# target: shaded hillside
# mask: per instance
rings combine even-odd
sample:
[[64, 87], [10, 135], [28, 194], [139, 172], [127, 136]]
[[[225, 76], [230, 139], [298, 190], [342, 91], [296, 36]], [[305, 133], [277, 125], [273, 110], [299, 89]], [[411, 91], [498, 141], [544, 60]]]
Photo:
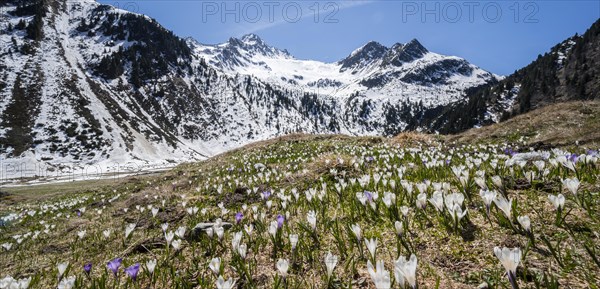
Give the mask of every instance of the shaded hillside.
[[592, 25], [583, 35], [576, 35], [555, 46], [548, 52], [543, 55], [539, 55], [535, 61], [497, 83], [489, 85], [484, 85], [477, 89], [473, 89], [468, 93], [465, 101], [452, 104], [448, 106], [424, 110], [417, 114], [423, 118], [429, 123], [419, 125], [429, 127], [429, 131], [438, 131], [442, 133], [453, 133], [461, 131], [477, 126], [489, 124], [506, 119], [554, 103], [575, 100], [600, 100], [600, 20]]

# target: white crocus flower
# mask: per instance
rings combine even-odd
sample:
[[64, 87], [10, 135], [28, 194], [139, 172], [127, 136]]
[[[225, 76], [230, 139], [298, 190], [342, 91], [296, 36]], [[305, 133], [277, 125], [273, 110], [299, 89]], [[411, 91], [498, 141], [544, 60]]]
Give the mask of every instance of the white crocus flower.
[[214, 233], [214, 229], [211, 227], [208, 228], [204, 230], [209, 238], [213, 238]]
[[496, 198], [497, 194], [497, 192], [492, 190], [480, 190], [480, 195], [486, 207], [487, 212], [489, 213], [490, 207], [492, 203]]
[[360, 226], [358, 224], [354, 224], [350, 226], [353, 233], [359, 242], [360, 241], [362, 240], [362, 235]]
[[10, 289], [26, 289], [28, 288], [31, 281], [32, 277], [25, 278], [17, 280], [12, 277], [12, 276], [8, 276], [0, 280], [0, 288], [5, 289], [3, 288]]
[[503, 195], [498, 195], [494, 202], [498, 207], [499, 209], [503, 211], [506, 217], [510, 220], [511, 220], [512, 212], [512, 199], [507, 200]]
[[181, 245], [182, 241], [179, 239], [175, 240], [173, 240], [171, 244], [174, 249], [177, 250], [181, 247]]
[[359, 201], [363, 206], [366, 205], [367, 200], [367, 196], [362, 192], [358, 192], [357, 191], [356, 196]]
[[316, 229], [317, 216], [315, 212], [312, 210], [307, 213], [307, 220], [309, 224], [313, 231], [317, 230]]
[[58, 263], [57, 265], [58, 273], [58, 278], [60, 279], [62, 277], [66, 270], [69, 264], [68, 260], [67, 262]]
[[185, 235], [186, 229], [184, 226], [180, 226], [175, 232], [175, 233], [179, 238], [184, 239]]
[[540, 161], [534, 161], [533, 164], [535, 165], [538, 170], [538, 171], [542, 172], [544, 170], [545, 166], [545, 162], [542, 160], [538, 160]]
[[397, 280], [400, 284], [403, 289], [405, 281], [413, 288], [417, 288], [416, 275], [417, 259], [416, 255], [412, 254], [408, 260], [404, 256], [400, 256], [397, 260], [396, 259], [394, 272]]
[[153, 274], [154, 271], [158, 260], [154, 259], [146, 262], [146, 267], [147, 271], [151, 274]]
[[3, 243], [2, 246], [6, 251], [8, 251], [12, 248], [13, 244], [11, 243]]
[[580, 184], [579, 180], [576, 178], [567, 178], [562, 181], [562, 183], [572, 194], [576, 195]]
[[387, 208], [391, 207], [395, 202], [396, 198], [396, 195], [390, 192], [385, 192], [383, 197], [382, 200], [384, 204]]
[[11, 276], [7, 276], [2, 279], [0, 279], [0, 288], [4, 289], [5, 288], [9, 288], [17, 281]]
[[371, 238], [373, 239], [365, 239], [365, 243], [367, 248], [373, 259], [375, 259], [376, 250], [377, 246], [377, 239], [375, 238]]
[[494, 253], [500, 261], [503, 266], [507, 272], [510, 281], [513, 286], [513, 289], [516, 282], [516, 274], [517, 268], [521, 260], [521, 252], [520, 248], [509, 249], [505, 247], [504, 248], [494, 247]]
[[397, 236], [401, 237], [403, 234], [404, 229], [403, 228], [403, 223], [399, 221], [395, 221], [394, 225]]
[[475, 183], [482, 189], [486, 189], [487, 187], [486, 182], [485, 184], [485, 179], [481, 177], [476, 177], [475, 179]]
[[429, 201], [439, 212], [442, 212], [444, 208], [444, 206], [443, 193], [439, 191], [435, 191]]
[[524, 229], [528, 232], [530, 232], [531, 226], [531, 222], [529, 217], [527, 216], [518, 216], [517, 219], [519, 223], [523, 228]]
[[460, 182], [463, 187], [466, 187], [468, 183], [469, 179], [468, 176], [461, 176], [459, 179]]
[[213, 227], [214, 232], [217, 236], [217, 237], [220, 242], [223, 238], [224, 234], [224, 228], [223, 226]]
[[331, 278], [333, 271], [337, 264], [338, 260], [338, 256], [331, 254], [331, 252], [327, 252], [327, 253], [324, 260], [326, 267], [328, 278]]
[[417, 185], [416, 183], [417, 190], [421, 193], [426, 193], [428, 186], [426, 183], [418, 183]]
[[167, 233], [165, 233], [165, 238], [167, 245], [167, 247], [170, 246], [170, 245], [173, 240], [175, 236], [174, 232], [170, 231]]
[[565, 200], [565, 199], [564, 195], [560, 194], [556, 195], [558, 196], [550, 195], [548, 195], [548, 198], [556, 210], [563, 208], [564, 208]]
[[455, 205], [450, 209], [448, 210], [454, 221], [459, 222], [467, 213], [468, 209], [466, 209], [463, 211], [461, 207], [457, 204], [453, 204]]
[[273, 237], [275, 237], [277, 233], [278, 229], [278, 222], [276, 221], [271, 221], [271, 222], [268, 229], [269, 234]]
[[491, 178], [492, 179], [492, 183], [498, 188], [502, 188], [502, 179], [501, 177], [496, 175]]
[[402, 215], [406, 218], [408, 215], [410, 211], [410, 208], [406, 206], [402, 206], [401, 208], [400, 206], [400, 211]]
[[217, 289], [233, 289], [235, 285], [236, 281], [236, 280], [232, 278], [228, 280], [226, 280], [222, 277], [224, 276], [219, 276], [216, 282], [216, 285]]
[[246, 224], [248, 225], [244, 225], [244, 229], [248, 235], [248, 236], [252, 236], [253, 229], [253, 225], [251, 224]]
[[61, 280], [58, 285], [58, 289], [70, 289], [74, 288], [75, 284], [76, 278], [75, 276], [71, 276]]
[[279, 259], [276, 264], [276, 267], [279, 272], [283, 278], [285, 278], [287, 277], [287, 273], [289, 268], [289, 264], [287, 260], [285, 259]]
[[[412, 195], [413, 189], [413, 184], [405, 180], [402, 180], [401, 183], [402, 186], [406, 191], [408, 195]], [[423, 191], [422, 193], [424, 193]], [[425, 189], [426, 191], [426, 188]]]
[[243, 235], [243, 232], [241, 231], [234, 233], [232, 240], [232, 249], [233, 251], [237, 251]]
[[376, 261], [376, 268], [374, 268], [370, 260], [368, 260], [367, 269], [375, 285], [376, 289], [387, 289], [391, 288], [391, 282], [390, 273], [385, 269], [383, 260]]
[[241, 258], [244, 259], [246, 258], [247, 250], [247, 245], [245, 244], [241, 244], [237, 247], [237, 251]]
[[294, 249], [295, 251], [296, 245], [297, 245], [299, 236], [296, 234], [290, 234], [289, 237], [290, 243], [293, 251]]
[[424, 209], [426, 208], [427, 201], [427, 197], [426, 193], [421, 193], [417, 195], [416, 204], [417, 208]]
[[452, 210], [453, 209], [455, 205], [462, 206], [462, 205], [464, 201], [464, 195], [460, 193], [447, 194], [444, 200], [446, 207], [448, 210]]
[[576, 168], [575, 163], [569, 160], [566, 160], [566, 158], [562, 159], [560, 161], [563, 166], [574, 172], [576, 171]]
[[216, 257], [212, 259], [209, 264], [209, 268], [213, 271], [214, 274], [218, 275], [220, 271], [221, 261], [222, 260], [218, 257]]
[[125, 231], [125, 238], [127, 239], [133, 231], [135, 229], [136, 225], [135, 223], [131, 223], [127, 225], [126, 224]]

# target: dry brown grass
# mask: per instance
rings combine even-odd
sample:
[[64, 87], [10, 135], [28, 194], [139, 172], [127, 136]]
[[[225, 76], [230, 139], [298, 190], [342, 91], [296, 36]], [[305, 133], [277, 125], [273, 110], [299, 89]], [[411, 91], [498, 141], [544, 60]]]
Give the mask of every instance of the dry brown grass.
[[404, 132], [397, 135], [390, 139], [389, 138], [389, 143], [401, 146], [413, 146], [417, 145], [430, 144], [434, 142], [435, 138], [431, 134], [427, 134], [415, 132]]
[[248, 152], [249, 151], [263, 148], [272, 145], [279, 143], [285, 143], [304, 142], [308, 141], [329, 140], [337, 140], [353, 138], [347, 135], [337, 134], [323, 135], [313, 134], [295, 133], [266, 140], [254, 142], [244, 146], [219, 155], [217, 156], [226, 155], [242, 151]]
[[472, 129], [460, 134], [449, 136], [445, 139], [452, 141], [464, 142], [493, 141], [514, 141], [523, 136], [529, 137], [528, 143], [540, 143], [558, 146], [574, 145], [577, 140], [580, 145], [584, 145], [597, 147], [600, 143], [600, 101], [577, 101], [550, 105], [513, 118], [507, 121], [489, 126]]

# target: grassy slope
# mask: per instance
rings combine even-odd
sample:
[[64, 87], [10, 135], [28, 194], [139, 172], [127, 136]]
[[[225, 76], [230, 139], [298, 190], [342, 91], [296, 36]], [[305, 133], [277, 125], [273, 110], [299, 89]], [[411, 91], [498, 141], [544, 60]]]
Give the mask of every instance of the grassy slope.
[[448, 137], [449, 140], [455, 140], [461, 142], [494, 141], [510, 141], [515, 142], [522, 136], [527, 137], [529, 143], [541, 143], [556, 146], [565, 146], [572, 145], [577, 141], [582, 145], [596, 147], [600, 146], [600, 101], [590, 101], [586, 102], [574, 101], [554, 104], [520, 115], [498, 124], [472, 129], [460, 134]]
[[[215, 277], [208, 269], [208, 263], [213, 256], [223, 257], [226, 276], [240, 278], [232, 269], [231, 234], [242, 229], [239, 225], [226, 232], [224, 245], [210, 252], [206, 236], [194, 241], [188, 236], [181, 250], [166, 252], [159, 224], [170, 222], [169, 231], [183, 225], [189, 228], [200, 221], [213, 220], [222, 214], [217, 204], [221, 202], [230, 210], [222, 219], [232, 222], [234, 214], [247, 204], [244, 223], [254, 222], [256, 229], [251, 242], [245, 235], [242, 242], [250, 244], [249, 258], [255, 267], [253, 273], [255, 286], [272, 288], [276, 271], [274, 264], [278, 258], [292, 259], [287, 233], [302, 234], [297, 266], [291, 269], [290, 284], [306, 288], [323, 287], [323, 257], [327, 250], [342, 256], [335, 272], [337, 286], [374, 287], [366, 270], [366, 260], [361, 259], [345, 226], [355, 223], [360, 224], [366, 237], [378, 237], [378, 258], [385, 260], [388, 271], [397, 252], [393, 223], [387, 217], [374, 215], [363, 209], [356, 213], [355, 193], [364, 190], [358, 185], [349, 185], [340, 198], [334, 190], [335, 178], [344, 174], [346, 179], [361, 177], [366, 174], [386, 173], [398, 183], [396, 187], [369, 184], [366, 189], [379, 192], [392, 191], [398, 195], [398, 205], [411, 206], [408, 235], [419, 261], [417, 272], [420, 288], [434, 288], [438, 280], [441, 288], [473, 288], [485, 280], [494, 288], [508, 288], [501, 264], [492, 253], [493, 246], [526, 247], [527, 238], [513, 232], [506, 223], [486, 220], [480, 199], [475, 192], [472, 201], [466, 201], [469, 212], [461, 233], [456, 234], [446, 229], [436, 217], [435, 210], [428, 203], [427, 218], [414, 206], [414, 194], [410, 197], [399, 185], [400, 180], [393, 166], [415, 166], [404, 174], [403, 178], [417, 184], [425, 179], [451, 182], [453, 191], [458, 191], [459, 184], [449, 169], [426, 169], [419, 153], [385, 161], [381, 158], [371, 164], [350, 165], [350, 160], [401, 152], [408, 146], [422, 146], [427, 150], [438, 146], [445, 154], [450, 148], [439, 145], [435, 137], [406, 134], [394, 139], [296, 135], [258, 143], [224, 154], [200, 163], [182, 165], [159, 176], [134, 178], [112, 185], [69, 187], [43, 188], [49, 197], [41, 199], [30, 191], [11, 190], [8, 198], [18, 199], [20, 203], [0, 202], [0, 214], [38, 209], [40, 205], [69, 202], [75, 198], [88, 197], [80, 204], [65, 207], [54, 212], [25, 218], [22, 223], [0, 229], [0, 243], [14, 242], [12, 235], [45, 229], [40, 220], [57, 226], [47, 235], [42, 233], [37, 240], [26, 240], [9, 251], [0, 250], [0, 279], [7, 273], [15, 277], [40, 276], [37, 288], [49, 288], [56, 285], [56, 263], [69, 260], [72, 267], [70, 275], [82, 276], [81, 269], [86, 262], [93, 262], [95, 279], [102, 278], [106, 261], [116, 257], [124, 257], [126, 265], [151, 259], [159, 259], [157, 288], [196, 286], [213, 289]], [[560, 191], [559, 180], [564, 170], [553, 171], [548, 180], [528, 184], [518, 169], [514, 178], [506, 171], [498, 171], [486, 165], [487, 177], [501, 173], [509, 184], [507, 194], [517, 202], [520, 215], [529, 214], [536, 236], [545, 235], [554, 245], [561, 240], [564, 267], [559, 266], [551, 254], [548, 246], [538, 239], [536, 249], [530, 250], [519, 272], [521, 288], [535, 288], [532, 279], [545, 273], [558, 278], [562, 288], [597, 288], [600, 271], [585, 250], [583, 244], [591, 244], [593, 250], [600, 251], [597, 233], [600, 229], [597, 195], [591, 206], [596, 215], [588, 215], [568, 196], [567, 206], [571, 211], [566, 220], [567, 228], [553, 226], [554, 215], [546, 194]], [[266, 228], [276, 215], [286, 211], [274, 196], [274, 206], [268, 210], [257, 194], [245, 192], [236, 184], [236, 180], [260, 191], [270, 189], [275, 194], [283, 190], [289, 195], [292, 188], [297, 188], [301, 195], [299, 204], [288, 203], [287, 211], [291, 214], [285, 229], [285, 248], [274, 257]], [[312, 208], [318, 211], [318, 246], [299, 224], [306, 221], [306, 212]], [[572, 130], [559, 133], [547, 128], [536, 141], [572, 142], [571, 136], [590, 135]], [[503, 138], [514, 137], [510, 131], [497, 126], [478, 130], [495, 143]], [[326, 183], [329, 190], [322, 201], [308, 203], [303, 193], [310, 188], [320, 189]], [[581, 190], [598, 192], [598, 169], [589, 170]], [[253, 221], [252, 204], [266, 210], [265, 222]], [[207, 209], [206, 215], [188, 216], [182, 202], [188, 207], [194, 206]], [[137, 228], [129, 240], [123, 241], [123, 229], [127, 223], [137, 223]], [[518, 120], [526, 120], [530, 113], [503, 125], [518, 125], [529, 136], [532, 129]], [[155, 219], [148, 211], [140, 212], [136, 207], [149, 205], [162, 208]], [[339, 247], [334, 237], [336, 219], [345, 247]], [[256, 162], [265, 164], [271, 173], [269, 177], [253, 168]], [[455, 138], [460, 141], [477, 139], [471, 131]], [[74, 210], [84, 205], [87, 209], [82, 217], [76, 217]], [[76, 232], [85, 229], [87, 233], [83, 241], [77, 241]], [[561, 109], [576, 109], [578, 104], [561, 104]], [[101, 232], [107, 228], [114, 232], [105, 240]], [[575, 111], [560, 116], [572, 122]], [[546, 117], [548, 125], [552, 117], [544, 112], [533, 117]], [[474, 146], [457, 149], [468, 153], [474, 151]], [[597, 112], [597, 104], [587, 104], [588, 109]], [[454, 165], [464, 161], [456, 155], [452, 160]], [[591, 118], [586, 121], [578, 121], [586, 130]], [[149, 278], [141, 276], [139, 281], [147, 285]], [[229, 173], [227, 168], [234, 166], [235, 170]], [[113, 203], [107, 200], [118, 195]], [[537, 125], [539, 121], [532, 120], [531, 125]]]

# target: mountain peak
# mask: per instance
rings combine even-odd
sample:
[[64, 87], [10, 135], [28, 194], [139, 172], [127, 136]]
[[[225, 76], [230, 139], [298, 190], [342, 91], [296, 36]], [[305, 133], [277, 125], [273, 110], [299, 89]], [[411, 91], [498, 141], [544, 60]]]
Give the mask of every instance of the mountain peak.
[[419, 54], [424, 54], [430, 52], [415, 38], [414, 38], [404, 45], [404, 51], [408, 52], [413, 53], [413, 52]]
[[229, 44], [235, 46], [242, 47], [269, 47], [258, 35], [254, 34], [250, 33], [252, 34], [247, 34], [240, 37], [239, 38], [231, 37], [228, 41]]
[[388, 48], [381, 44], [375, 41], [370, 41], [359, 48], [355, 50], [346, 58], [340, 61], [339, 64], [341, 64], [340, 72], [350, 69], [361, 68], [379, 59], [387, 52]]
[[239, 39], [246, 43], [263, 43], [262, 39], [257, 35], [252, 33], [244, 35]]
[[278, 50], [278, 49], [270, 46], [259, 37], [258, 35], [250, 33], [243, 36], [239, 38], [235, 38], [233, 37], [229, 39], [228, 44], [246, 49], [273, 50]]
[[394, 44], [390, 50], [386, 54], [384, 58], [383, 65], [402, 66], [403, 63], [411, 62], [422, 57], [429, 52], [417, 39], [413, 39], [405, 44], [398, 43]]
[[255, 64], [256, 56], [261, 56], [273, 58], [293, 58], [287, 50], [281, 50], [271, 46], [264, 42], [257, 34], [247, 34], [237, 38], [231, 36], [227, 42], [213, 46], [215, 49], [211, 50], [211, 54], [218, 59], [218, 66], [231, 68], [248, 65]]
[[374, 41], [369, 41], [364, 45], [357, 49], [352, 52], [350, 56], [356, 55], [356, 54], [364, 52], [368, 52], [378, 50], [383, 50], [387, 49], [386, 47], [378, 42]]

